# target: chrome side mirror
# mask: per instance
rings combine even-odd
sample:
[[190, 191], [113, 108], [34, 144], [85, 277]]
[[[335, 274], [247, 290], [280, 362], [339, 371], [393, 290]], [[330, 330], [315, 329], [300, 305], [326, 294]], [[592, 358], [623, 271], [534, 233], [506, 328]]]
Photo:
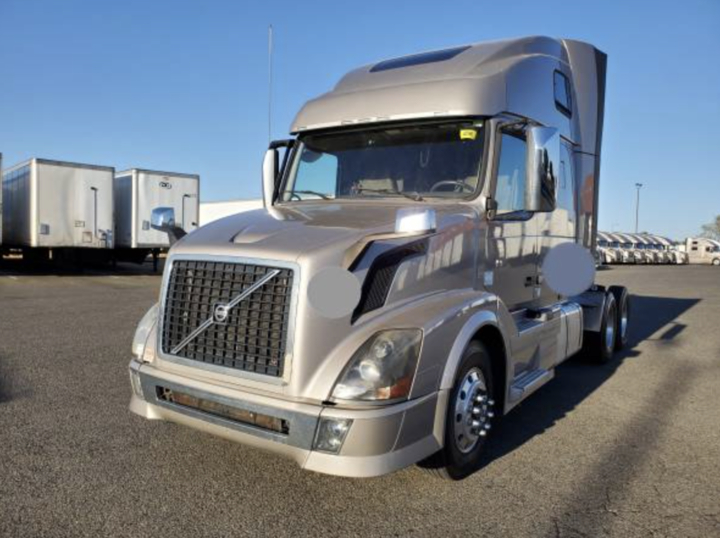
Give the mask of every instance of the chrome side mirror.
[[167, 231], [175, 226], [175, 215], [174, 208], [168, 207], [159, 207], [152, 210], [151, 217], [151, 227], [156, 230], [163, 231]]
[[262, 174], [262, 189], [264, 206], [267, 208], [272, 206], [274, 201], [275, 187], [277, 178], [278, 160], [278, 150], [272, 147], [267, 150], [263, 161]]
[[[271, 142], [263, 160], [262, 179], [262, 185], [263, 199], [265, 208], [271, 207], [274, 203], [274, 198], [276, 193], [278, 180], [282, 177], [283, 173], [288, 162], [291, 151], [295, 143], [295, 139], [286, 139]], [[282, 166], [280, 163], [280, 148], [284, 149], [282, 161]]]
[[153, 229], [167, 233], [170, 245], [171, 246], [187, 234], [181, 227], [176, 225], [174, 208], [168, 207], [159, 207], [152, 210], [151, 215], [151, 226]]
[[525, 210], [536, 212], [552, 212], [556, 206], [556, 194], [560, 171], [560, 136], [557, 129], [546, 127], [529, 127], [527, 131], [527, 144], [526, 167], [527, 178]]

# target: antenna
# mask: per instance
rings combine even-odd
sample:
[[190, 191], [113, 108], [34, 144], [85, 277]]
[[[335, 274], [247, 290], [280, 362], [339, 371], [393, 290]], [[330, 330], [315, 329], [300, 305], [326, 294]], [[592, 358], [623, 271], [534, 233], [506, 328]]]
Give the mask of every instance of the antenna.
[[273, 51], [273, 26], [269, 24], [268, 31], [268, 145], [272, 139], [272, 93], [273, 71], [272, 69], [273, 65], [272, 61]]

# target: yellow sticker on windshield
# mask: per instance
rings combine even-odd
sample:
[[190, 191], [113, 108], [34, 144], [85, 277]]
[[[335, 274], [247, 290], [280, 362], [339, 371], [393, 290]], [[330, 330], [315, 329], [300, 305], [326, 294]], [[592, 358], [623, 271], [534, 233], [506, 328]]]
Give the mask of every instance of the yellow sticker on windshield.
[[475, 140], [477, 136], [477, 130], [473, 129], [461, 129], [460, 132], [460, 139], [463, 140]]

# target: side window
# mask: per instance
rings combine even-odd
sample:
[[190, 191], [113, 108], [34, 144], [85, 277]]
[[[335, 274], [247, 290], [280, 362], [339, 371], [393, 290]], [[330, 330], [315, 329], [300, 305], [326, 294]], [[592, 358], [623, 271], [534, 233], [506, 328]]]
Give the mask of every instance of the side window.
[[495, 195], [498, 206], [498, 213], [504, 213], [523, 210], [525, 206], [526, 180], [526, 142], [518, 137], [507, 134], [502, 134]]
[[325, 198], [334, 198], [336, 194], [338, 173], [338, 158], [334, 155], [326, 153], [320, 153], [304, 148], [298, 166], [292, 190], [286, 193], [286, 200], [301, 200]]
[[571, 92], [569, 79], [564, 74], [559, 71], [554, 71], [554, 94], [557, 107], [567, 116], [571, 116], [572, 112]]

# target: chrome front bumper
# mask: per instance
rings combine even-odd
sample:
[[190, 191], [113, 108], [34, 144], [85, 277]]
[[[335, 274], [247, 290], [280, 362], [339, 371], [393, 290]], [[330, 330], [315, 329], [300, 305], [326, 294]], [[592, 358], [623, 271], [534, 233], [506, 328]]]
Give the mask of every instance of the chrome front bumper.
[[[368, 477], [386, 474], [413, 464], [441, 448], [447, 390], [403, 403], [367, 409], [349, 409], [295, 402], [227, 388], [160, 370], [150, 364], [131, 361], [130, 366], [133, 393], [129, 408], [132, 412], [147, 419], [172, 421], [247, 445], [267, 450], [292, 459], [303, 468], [328, 474], [352, 477]], [[282, 419], [288, 426], [287, 434], [240, 422], [167, 401], [159, 397], [158, 386], [245, 412], [254, 413]], [[335, 454], [312, 449], [320, 418], [352, 419], [352, 423], [339, 453]]]

